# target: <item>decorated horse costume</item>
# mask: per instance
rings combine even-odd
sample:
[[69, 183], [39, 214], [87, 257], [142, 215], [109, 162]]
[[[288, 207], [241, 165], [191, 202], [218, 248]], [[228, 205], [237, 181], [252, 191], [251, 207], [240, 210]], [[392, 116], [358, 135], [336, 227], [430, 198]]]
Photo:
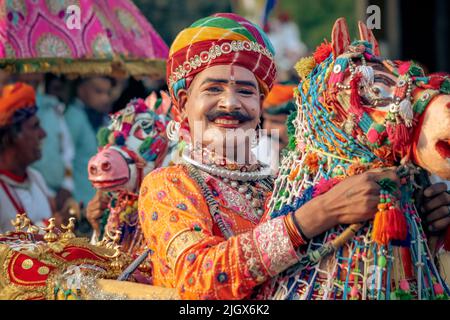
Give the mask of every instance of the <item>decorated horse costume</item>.
[[168, 153], [169, 147], [169, 142], [166, 135], [166, 126], [170, 119], [168, 114], [171, 107], [170, 97], [161, 91], [161, 98], [157, 99], [156, 94], [152, 93], [146, 100], [138, 99], [132, 101], [122, 110], [111, 116], [112, 122], [110, 126], [100, 130], [98, 136], [100, 148], [99, 153], [91, 158], [88, 165], [89, 179], [96, 189], [109, 192], [111, 196], [111, 200], [103, 218], [102, 225], [105, 231], [99, 237], [112, 237], [116, 232], [120, 233], [120, 243], [122, 250], [132, 254], [140, 254], [144, 249], [144, 241], [138, 221], [137, 208], [137, 200], [139, 188], [144, 176], [154, 169], [161, 166]]
[[[381, 58], [376, 40], [364, 24], [359, 24], [361, 40], [350, 43], [346, 21], [341, 18], [335, 22], [332, 34], [332, 43], [323, 43], [311, 57], [303, 59], [295, 66], [302, 79], [295, 94], [298, 110], [289, 120], [290, 150], [288, 156], [284, 158], [269, 205], [269, 216], [273, 218], [295, 211], [308, 201], [326, 192], [345, 178], [375, 168], [383, 168], [401, 164], [398, 171], [401, 181], [401, 188], [388, 179], [380, 181], [381, 190], [378, 211], [373, 222], [337, 227], [311, 240], [307, 247], [300, 251], [300, 262], [275, 278], [260, 291], [260, 298], [285, 299], [375, 299], [379, 300], [400, 299], [448, 299], [449, 289], [442, 279], [429, 248], [426, 236], [413, 200], [413, 194], [417, 187], [414, 182], [414, 176], [419, 170], [410, 160], [445, 179], [450, 179], [450, 165], [448, 159], [448, 137], [450, 79], [445, 75], [425, 76], [421, 68], [413, 62], [391, 61]], [[440, 130], [430, 130], [430, 122], [437, 111], [448, 128]], [[424, 140], [441, 146], [434, 159], [425, 152]]]

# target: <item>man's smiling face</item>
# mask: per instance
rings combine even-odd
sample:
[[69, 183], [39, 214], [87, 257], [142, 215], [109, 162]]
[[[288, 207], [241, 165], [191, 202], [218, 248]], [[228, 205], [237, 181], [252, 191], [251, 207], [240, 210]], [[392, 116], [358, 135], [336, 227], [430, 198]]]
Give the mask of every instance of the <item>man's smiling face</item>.
[[[260, 120], [261, 108], [263, 97], [260, 93], [258, 82], [254, 74], [249, 70], [243, 67], [227, 65], [218, 65], [206, 69], [196, 76], [188, 90], [181, 90], [179, 94], [180, 108], [188, 120], [192, 139], [197, 142], [200, 138], [203, 146], [223, 146], [225, 139], [225, 134], [237, 132], [253, 132]], [[226, 148], [232, 147], [236, 148], [236, 145], [232, 146], [227, 145]]]

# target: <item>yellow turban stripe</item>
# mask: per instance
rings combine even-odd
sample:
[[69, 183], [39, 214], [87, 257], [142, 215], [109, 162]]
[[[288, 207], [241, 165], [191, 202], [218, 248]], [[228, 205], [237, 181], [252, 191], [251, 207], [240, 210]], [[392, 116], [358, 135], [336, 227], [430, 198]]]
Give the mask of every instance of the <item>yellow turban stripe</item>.
[[180, 50], [188, 45], [192, 45], [198, 42], [210, 40], [211, 38], [219, 40], [242, 40], [240, 41], [249, 40], [244, 36], [236, 32], [225, 30], [220, 28], [214, 27], [197, 27], [183, 30], [177, 37], [174, 42], [170, 50], [169, 55], [171, 55], [175, 52]]

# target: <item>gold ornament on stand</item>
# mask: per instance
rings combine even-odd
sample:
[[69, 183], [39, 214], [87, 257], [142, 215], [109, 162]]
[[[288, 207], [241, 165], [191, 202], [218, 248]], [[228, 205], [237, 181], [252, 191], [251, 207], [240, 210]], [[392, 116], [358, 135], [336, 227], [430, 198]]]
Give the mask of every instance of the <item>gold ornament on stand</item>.
[[46, 231], [46, 234], [44, 236], [44, 240], [49, 243], [57, 241], [59, 237], [58, 236], [54, 231], [55, 227], [56, 227], [55, 222], [55, 218], [51, 218], [47, 221], [49, 221], [49, 225], [45, 228], [42, 228], [42, 230]]
[[22, 214], [17, 214], [14, 220], [11, 220], [11, 223], [14, 228], [15, 228], [15, 232], [20, 232], [23, 227], [24, 220], [25, 216], [25, 213], [20, 213]]
[[103, 238], [98, 244], [98, 246], [103, 246], [110, 249], [115, 249], [118, 244], [119, 243], [122, 232], [120, 230], [116, 230], [113, 235], [107, 230], [105, 230], [105, 234]]
[[70, 219], [69, 217], [69, 222], [66, 226], [62, 224], [61, 227], [62, 229], [66, 230], [63, 234], [61, 239], [68, 240], [76, 238], [76, 236], [74, 232], [76, 218], [72, 217]]
[[26, 231], [28, 233], [34, 234], [38, 234], [40, 229], [36, 226], [32, 224], [31, 220], [26, 216], [24, 216], [23, 220], [23, 224], [21, 228], [23, 229], [27, 228]]

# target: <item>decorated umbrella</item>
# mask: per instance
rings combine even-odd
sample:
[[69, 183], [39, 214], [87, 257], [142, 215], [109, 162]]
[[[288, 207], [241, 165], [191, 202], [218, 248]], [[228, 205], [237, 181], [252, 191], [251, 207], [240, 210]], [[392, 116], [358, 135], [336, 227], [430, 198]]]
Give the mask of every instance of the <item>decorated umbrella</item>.
[[83, 75], [102, 74], [127, 74], [137, 76], [142, 75], [162, 77], [165, 71], [165, 60], [168, 55], [168, 47], [135, 5], [129, 0], [0, 0], [0, 67], [12, 73], [25, 73], [46, 72]]

